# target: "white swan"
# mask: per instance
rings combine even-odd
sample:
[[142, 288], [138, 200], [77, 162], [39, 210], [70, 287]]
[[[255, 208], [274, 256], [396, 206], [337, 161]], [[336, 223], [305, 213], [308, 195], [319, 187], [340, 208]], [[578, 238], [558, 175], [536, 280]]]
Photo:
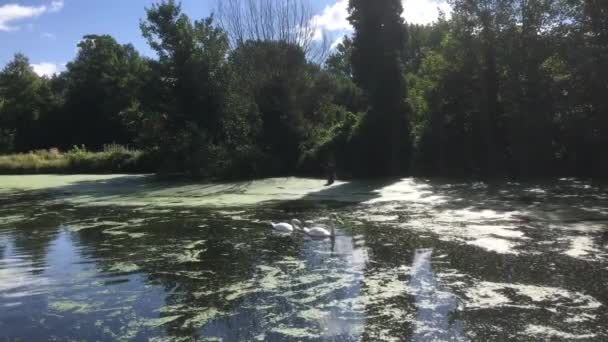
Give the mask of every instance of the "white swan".
[[271, 222], [272, 227], [275, 231], [285, 233], [292, 233], [294, 230], [294, 226], [296, 226], [299, 222], [298, 220], [294, 219], [291, 224], [283, 222], [284, 223], [275, 223]]
[[308, 236], [322, 238], [335, 237], [335, 229], [332, 225], [330, 232], [326, 229], [321, 227], [305, 228], [303, 229], [304, 233], [308, 235]]

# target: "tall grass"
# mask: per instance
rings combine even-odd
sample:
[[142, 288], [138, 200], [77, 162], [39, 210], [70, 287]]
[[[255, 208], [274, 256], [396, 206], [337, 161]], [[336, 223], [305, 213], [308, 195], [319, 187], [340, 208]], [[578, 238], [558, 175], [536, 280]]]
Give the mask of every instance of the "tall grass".
[[82, 173], [141, 173], [154, 171], [154, 165], [146, 153], [119, 145], [106, 145], [103, 150], [98, 152], [89, 151], [83, 146], [77, 146], [66, 152], [62, 152], [55, 148], [47, 150], [39, 150], [26, 153], [7, 155], [0, 156], [0, 174], [30, 174], [53, 173], [65, 174]]

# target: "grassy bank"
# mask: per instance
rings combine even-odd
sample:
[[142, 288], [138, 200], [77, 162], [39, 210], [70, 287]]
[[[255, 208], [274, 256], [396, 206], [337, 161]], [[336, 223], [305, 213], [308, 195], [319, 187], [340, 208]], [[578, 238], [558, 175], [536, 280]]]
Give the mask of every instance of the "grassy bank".
[[76, 147], [64, 153], [56, 149], [32, 151], [33, 152], [0, 156], [0, 174], [60, 174], [93, 173], [97, 174], [114, 173], [145, 173], [154, 171], [153, 164], [147, 154], [141, 151], [129, 149], [118, 145], [110, 145], [105, 147], [103, 151], [95, 152], [89, 151], [83, 147]]

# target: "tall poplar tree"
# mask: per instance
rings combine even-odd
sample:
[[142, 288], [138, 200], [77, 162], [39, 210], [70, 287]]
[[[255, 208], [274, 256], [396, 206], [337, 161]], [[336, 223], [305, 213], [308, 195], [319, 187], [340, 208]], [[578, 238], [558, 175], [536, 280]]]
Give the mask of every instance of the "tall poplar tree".
[[366, 92], [369, 99], [370, 107], [363, 123], [363, 147], [369, 176], [399, 175], [403, 172], [409, 158], [410, 138], [408, 123], [408, 109], [405, 100], [407, 94], [402, 57], [407, 42], [406, 27], [402, 18], [403, 8], [401, 0], [349, 0], [349, 20], [355, 30], [353, 38], [352, 63], [354, 81]]

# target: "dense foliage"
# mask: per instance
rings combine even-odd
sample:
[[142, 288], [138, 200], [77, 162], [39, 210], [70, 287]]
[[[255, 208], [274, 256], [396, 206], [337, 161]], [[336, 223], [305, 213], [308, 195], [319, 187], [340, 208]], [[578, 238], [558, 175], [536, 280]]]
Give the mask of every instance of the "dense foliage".
[[436, 176], [531, 177], [564, 175], [601, 177], [608, 175], [608, 6], [605, 1], [518, 0], [450, 0], [454, 13], [426, 26], [403, 23], [401, 0], [349, 1], [350, 22], [356, 30], [351, 38], [346, 36], [322, 65], [309, 55], [311, 41], [305, 45], [280, 37], [236, 39], [230, 29], [217, 24], [212, 17], [194, 21], [184, 14], [178, 2], [167, 0], [148, 8], [141, 24], [142, 33], [157, 56], [149, 59], [139, 55], [132, 45], [121, 45], [108, 35], [87, 35], [79, 44], [78, 54], [63, 73], [50, 78], [36, 76], [26, 57], [19, 53], [0, 73], [0, 154], [54, 148], [69, 150], [75, 145], [101, 151], [106, 144], [117, 143], [146, 151], [158, 171], [168, 173], [183, 172], [196, 176], [250, 177], [295, 174], [317, 175], [335, 166], [342, 177], [415, 174]]

